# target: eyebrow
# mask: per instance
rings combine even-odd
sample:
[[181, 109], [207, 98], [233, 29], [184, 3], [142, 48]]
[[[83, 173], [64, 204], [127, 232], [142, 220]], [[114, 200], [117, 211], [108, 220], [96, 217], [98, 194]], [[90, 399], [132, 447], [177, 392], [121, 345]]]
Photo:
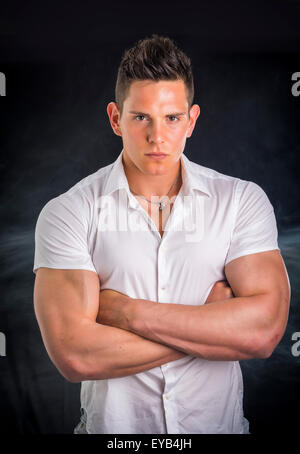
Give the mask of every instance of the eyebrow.
[[[181, 116], [186, 115], [186, 112], [172, 112], [174, 113], [170, 113], [165, 116]], [[138, 111], [129, 111], [129, 113], [137, 115], [142, 115], [151, 117], [150, 116], [150, 115], [146, 113]]]

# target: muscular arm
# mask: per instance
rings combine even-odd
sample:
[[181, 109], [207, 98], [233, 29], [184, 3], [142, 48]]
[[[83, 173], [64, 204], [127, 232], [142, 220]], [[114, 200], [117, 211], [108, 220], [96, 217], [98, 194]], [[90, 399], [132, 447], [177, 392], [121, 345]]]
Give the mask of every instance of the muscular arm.
[[100, 316], [102, 307], [102, 323], [121, 327], [147, 338], [175, 348], [189, 354], [202, 357], [210, 360], [237, 360], [258, 357], [268, 357], [280, 340], [287, 324], [290, 294], [289, 284], [284, 264], [279, 251], [276, 250], [243, 256], [230, 262], [225, 268], [226, 277], [236, 297], [199, 306], [191, 306], [182, 304], [156, 303], [148, 300], [128, 299], [121, 307], [115, 294], [114, 305], [103, 300], [103, 305], [100, 300]]
[[45, 346], [52, 361], [65, 378], [73, 382], [78, 382], [85, 380], [101, 379], [119, 377], [135, 374], [186, 356], [186, 354], [170, 347], [144, 338], [136, 334], [115, 327], [105, 326], [96, 322], [99, 306], [99, 279], [97, 274], [91, 271], [83, 270], [62, 270], [46, 268], [39, 268], [36, 275], [34, 290], [34, 308]]

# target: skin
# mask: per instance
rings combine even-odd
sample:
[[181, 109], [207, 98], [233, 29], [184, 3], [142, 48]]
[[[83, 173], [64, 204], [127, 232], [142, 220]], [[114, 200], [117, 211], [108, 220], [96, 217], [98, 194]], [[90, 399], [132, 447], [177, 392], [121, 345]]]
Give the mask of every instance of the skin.
[[[226, 359], [231, 360], [269, 356], [283, 335], [286, 326], [289, 308], [290, 292], [289, 284], [284, 264], [280, 252], [275, 250], [257, 254], [253, 254], [234, 260], [225, 267], [225, 273], [230, 286], [235, 289], [235, 297], [212, 305], [194, 306], [160, 303], [130, 298], [106, 289], [100, 296], [100, 308], [98, 319], [101, 323], [131, 331], [144, 337], [173, 347], [190, 354], [195, 354], [211, 359]], [[116, 103], [110, 103], [107, 109], [113, 131], [122, 137], [124, 148], [124, 169], [130, 186], [134, 191], [147, 197], [165, 194], [178, 173], [180, 157], [185, 145], [186, 139], [191, 135], [200, 112], [199, 105], [193, 105], [188, 115], [188, 105], [183, 81], [140, 81], [132, 83], [121, 118]], [[144, 154], [154, 151], [168, 152], [168, 158], [162, 161], [153, 161]], [[183, 113], [174, 124], [171, 116], [176, 112]]]
[[[180, 80], [175, 81], [136, 81], [131, 84], [128, 97], [124, 101], [122, 116], [116, 103], [112, 102], [108, 104], [107, 111], [113, 131], [122, 138], [124, 153], [123, 165], [130, 188], [135, 192], [144, 196], [149, 199], [153, 196], [161, 196], [167, 193], [179, 172], [180, 166], [180, 158], [185, 146], [187, 138], [191, 136], [200, 112], [200, 107], [195, 104], [189, 109], [184, 81]], [[157, 161], [146, 156], [146, 153], [162, 152], [168, 155], [164, 160]], [[182, 185], [180, 180], [177, 189]], [[182, 115], [174, 115], [178, 112]]]
[[[155, 196], [160, 197], [167, 194], [171, 202], [162, 214], [157, 205], [149, 203], [141, 198], [136, 198], [153, 220], [162, 236], [169, 215], [173, 206], [172, 200], [178, 193], [182, 184], [180, 168], [180, 158], [186, 143], [186, 139], [191, 136], [201, 109], [196, 103], [189, 108], [185, 84], [182, 80], [153, 82], [148, 80], [136, 81], [131, 84], [128, 96], [123, 103], [122, 116], [117, 104], [113, 102], [108, 104], [107, 111], [112, 128], [116, 135], [121, 136], [124, 150], [123, 157], [124, 170], [131, 190], [149, 200]], [[158, 161], [146, 155], [149, 153], [159, 153], [167, 153], [167, 158]], [[178, 179], [170, 193], [169, 191], [177, 176]]]
[[[287, 322], [290, 294], [289, 284], [284, 264], [279, 251], [270, 251], [238, 258], [226, 265], [225, 272], [230, 289], [222, 284], [216, 284], [205, 304], [197, 306], [166, 304], [130, 298], [113, 290], [100, 291], [99, 278], [95, 272], [84, 270], [61, 270], [41, 267], [37, 271], [34, 289], [34, 308], [45, 346], [52, 361], [65, 378], [73, 382], [119, 377], [138, 373], [180, 358], [188, 354], [211, 360], [235, 360], [269, 356], [282, 337]], [[146, 197], [165, 195], [179, 172], [180, 157], [187, 138], [191, 135], [200, 112], [199, 106], [194, 105], [189, 110], [183, 81], [140, 81], [132, 83], [121, 117], [116, 103], [109, 103], [107, 110], [114, 133], [122, 137], [124, 152], [124, 168], [130, 188]], [[163, 150], [169, 156], [161, 162], [150, 159], [144, 154]], [[184, 113], [178, 122], [171, 117], [176, 112]], [[134, 116], [131, 111], [145, 113], [145, 117]], [[173, 194], [178, 193], [181, 183], [179, 179]]]
[[[98, 322], [97, 317], [99, 309], [99, 295], [100, 289], [98, 275], [92, 271], [84, 270], [64, 270], [42, 267], [37, 270], [34, 288], [34, 308], [44, 344], [50, 358], [59, 371], [68, 381], [76, 383], [85, 380], [95, 380], [121, 377], [136, 374], [184, 357], [185, 353], [171, 347], [152, 341], [123, 329], [105, 325]], [[207, 303], [232, 296], [230, 287], [217, 282], [210, 292]], [[100, 292], [106, 296], [109, 292]]]
[[265, 358], [270, 356], [284, 334], [288, 316], [290, 296], [290, 289], [284, 264], [279, 251], [275, 250], [245, 256], [234, 260], [226, 265], [225, 272], [229, 284], [233, 292], [231, 297], [213, 301], [209, 304], [198, 306], [191, 306], [182, 304], [158, 303], [141, 299], [135, 299], [108, 289], [101, 292], [98, 319], [100, 323], [121, 328], [172, 347], [189, 354], [202, 357], [211, 360], [238, 360], [254, 358]]

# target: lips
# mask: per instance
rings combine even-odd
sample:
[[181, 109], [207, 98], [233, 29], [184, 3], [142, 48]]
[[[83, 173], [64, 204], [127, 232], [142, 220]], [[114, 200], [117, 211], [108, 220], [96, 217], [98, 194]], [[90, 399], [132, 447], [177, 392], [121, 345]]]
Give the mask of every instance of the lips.
[[167, 154], [159, 153], [150, 153], [145, 155], [153, 159], [163, 159], [168, 156]]

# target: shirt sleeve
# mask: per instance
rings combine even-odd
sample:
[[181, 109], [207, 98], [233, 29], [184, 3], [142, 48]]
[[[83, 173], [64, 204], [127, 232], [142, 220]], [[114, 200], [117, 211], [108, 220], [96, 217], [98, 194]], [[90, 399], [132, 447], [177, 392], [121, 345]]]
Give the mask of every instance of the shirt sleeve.
[[84, 269], [96, 272], [91, 256], [88, 249], [88, 221], [84, 216], [84, 209], [75, 201], [73, 197], [64, 194], [49, 201], [42, 209], [38, 217], [35, 229], [35, 247], [33, 273], [40, 267], [45, 267], [61, 269]]
[[270, 250], [279, 249], [278, 244], [278, 234], [276, 220], [273, 207], [270, 202], [265, 192], [256, 183], [239, 180], [236, 190], [236, 212], [232, 235], [230, 244], [224, 265], [237, 258], [246, 255]]

